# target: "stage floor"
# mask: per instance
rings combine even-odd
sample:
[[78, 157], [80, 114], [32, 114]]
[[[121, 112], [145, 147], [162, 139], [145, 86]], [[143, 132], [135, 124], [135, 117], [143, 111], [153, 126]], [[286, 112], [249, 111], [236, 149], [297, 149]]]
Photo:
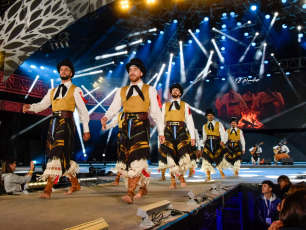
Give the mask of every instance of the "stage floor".
[[[269, 179], [276, 183], [276, 180], [279, 175], [288, 175], [294, 183], [304, 181], [299, 179], [294, 179], [297, 175], [306, 174], [306, 169], [304, 164], [297, 168], [283, 166], [281, 167], [272, 165], [268, 167], [245, 165], [241, 169], [238, 179], [232, 176], [231, 170], [225, 170], [227, 178], [222, 180], [218, 172], [212, 176], [213, 181], [208, 183], [204, 182], [205, 178], [205, 174], [198, 169], [192, 178], [186, 178], [187, 188], [181, 188], [178, 181], [176, 190], [169, 190], [170, 180], [169, 174], [166, 174], [166, 181], [158, 181], [160, 175], [155, 166], [150, 166], [152, 181], [148, 188], [149, 193], [139, 200], [135, 200], [133, 204], [129, 205], [123, 202], [120, 198], [125, 194], [126, 189], [122, 180], [118, 187], [111, 185], [111, 183], [105, 183], [98, 186], [82, 186], [81, 190], [69, 196], [63, 194], [68, 188], [55, 189], [50, 200], [46, 200], [38, 198], [39, 192], [19, 195], [5, 196], [0, 197], [0, 204], [2, 210], [0, 214], [1, 224], [1, 229], [63, 229], [101, 218], [104, 218], [109, 225], [109, 229], [144, 229], [139, 226], [141, 221], [140, 217], [136, 215], [138, 208], [149, 204], [163, 200], [169, 200], [175, 209], [186, 211], [191, 211], [197, 207], [185, 204], [189, 201], [187, 194], [190, 190], [197, 194], [205, 192], [210, 197], [218, 196], [209, 192], [214, 183], [221, 182], [224, 187], [234, 186], [241, 183], [260, 183], [264, 180]], [[88, 173], [89, 166], [81, 165], [80, 169], [81, 173]], [[116, 177], [104, 176], [98, 178], [108, 180], [112, 180]], [[106, 165], [106, 172], [113, 166]], [[24, 171], [24, 168], [18, 168], [18, 172]], [[175, 219], [167, 219], [167, 221], [171, 221]]]

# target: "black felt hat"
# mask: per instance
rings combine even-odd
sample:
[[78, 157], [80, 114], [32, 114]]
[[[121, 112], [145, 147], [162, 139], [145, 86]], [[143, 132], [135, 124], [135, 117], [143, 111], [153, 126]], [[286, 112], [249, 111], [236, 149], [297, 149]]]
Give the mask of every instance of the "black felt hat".
[[71, 70], [72, 74], [71, 78], [74, 76], [75, 72], [75, 70], [72, 63], [69, 59], [66, 59], [57, 64], [57, 69], [59, 73], [60, 71], [61, 66], [68, 66]]
[[183, 95], [183, 89], [180, 84], [178, 84], [176, 83], [172, 85], [169, 90], [171, 95], [173, 89], [176, 88], [180, 90], [181, 96]]
[[142, 78], [146, 73], [146, 69], [143, 63], [140, 59], [136, 58], [132, 58], [134, 59], [131, 59], [129, 63], [126, 64], [126, 68], [127, 72], [129, 72], [129, 68], [134, 65], [138, 67], [141, 71], [143, 74]]
[[238, 125], [238, 118], [237, 117], [233, 117], [230, 119], [230, 123], [232, 123], [234, 120]]
[[209, 108], [209, 109], [206, 110], [205, 114], [206, 118], [208, 114], [213, 114], [215, 117], [215, 114], [213, 110]]

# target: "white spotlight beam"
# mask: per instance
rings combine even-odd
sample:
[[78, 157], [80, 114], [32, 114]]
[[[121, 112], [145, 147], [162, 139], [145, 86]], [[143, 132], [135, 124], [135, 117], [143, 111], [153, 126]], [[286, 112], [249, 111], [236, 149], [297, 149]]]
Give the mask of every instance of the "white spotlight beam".
[[12, 140], [21, 135], [30, 130], [38, 125], [52, 116], [52, 114], [50, 114], [50, 115], [44, 118], [28, 127], [16, 134], [11, 137]]
[[191, 34], [193, 38], [196, 42], [205, 55], [208, 56], [208, 52], [207, 51], [203, 45], [201, 43], [190, 29], [187, 31]]
[[99, 56], [96, 56], [95, 59], [98, 60], [107, 58], [115, 56], [123, 55], [124, 54], [128, 54], [128, 51], [123, 51], [114, 53], [111, 54], [107, 54]]
[[224, 33], [221, 31], [215, 28], [212, 29], [212, 30], [217, 32], [223, 35], [237, 43], [243, 46], [247, 46], [247, 45], [233, 37]]
[[204, 80], [205, 79], [209, 72], [210, 65], [212, 64], [212, 57], [214, 53], [212, 50], [210, 53], [210, 55], [207, 62], [205, 67], [204, 70], [203, 75], [200, 77]]
[[[88, 95], [90, 95], [91, 99], [92, 97], [94, 101], [98, 104], [100, 103], [96, 100], [95, 96], [94, 98], [93, 95], [83, 86], [85, 85], [80, 86], [85, 90]], [[100, 104], [99, 106], [106, 112], [107, 110]]]
[[170, 83], [171, 70], [173, 57], [173, 53], [171, 53], [170, 56], [168, 67], [168, 72], [167, 76], [166, 83], [164, 91], [163, 97], [166, 101], [168, 98], [168, 91]]
[[158, 73], [154, 73], [156, 74], [147, 82], [148, 86], [158, 75]]
[[186, 82], [185, 64], [184, 63], [183, 47], [183, 45], [182, 41], [179, 41], [180, 51], [180, 66], [181, 82]]
[[89, 111], [89, 115], [93, 113], [102, 103], [108, 99], [111, 95], [115, 93], [118, 88], [117, 87], [112, 91], [100, 102]]
[[262, 78], [263, 77], [264, 69], [265, 64], [264, 63], [266, 53], [266, 49], [267, 43], [264, 43], [263, 46], [262, 58], [261, 61], [259, 73], [259, 78]]
[[84, 97], [90, 94], [89, 93], [91, 93], [92, 93], [100, 88], [98, 87], [94, 88], [93, 90], [89, 91], [90, 92], [85, 94]]
[[162, 74], [164, 70], [166, 65], [164, 64], [162, 64], [162, 66], [156, 80], [153, 86], [155, 88], [156, 88], [158, 81], [159, 81]]
[[115, 50], [120, 50], [126, 48], [127, 46], [131, 46], [142, 43], [144, 41], [141, 39], [134, 41], [124, 45], [122, 45], [115, 47]]
[[55, 80], [51, 79], [51, 87], [53, 90], [54, 86], [54, 81]]
[[201, 78], [205, 70], [205, 67], [198, 75], [192, 84], [190, 85], [185, 89], [184, 88], [184, 93], [182, 97], [180, 98], [183, 98], [191, 88], [191, 87], [197, 83]]
[[272, 20], [270, 24], [269, 29], [269, 31], [274, 24], [276, 20], [276, 17], [279, 15], [277, 14], [279, 13], [275, 12]]
[[116, 63], [113, 61], [108, 63], [107, 63], [97, 66], [89, 68], [84, 69], [76, 72], [76, 74], [78, 74], [86, 72], [99, 68], [110, 65]]
[[157, 28], [151, 28], [153, 29], [146, 30], [139, 32], [135, 32], [128, 35], [128, 37], [138, 36], [139, 35], [153, 32], [157, 31]]
[[75, 122], [77, 131], [80, 141], [82, 147], [82, 151], [84, 155], [86, 152], [83, 140], [83, 136], [81, 131], [80, 124], [79, 115], [76, 109], [75, 110], [73, 114], [73, 115]]
[[29, 90], [26, 96], [25, 97], [26, 100], [28, 96], [34, 87], [36, 83], [39, 78], [39, 75], [37, 75]]
[[94, 71], [87, 73], [78, 74], [73, 77], [75, 78], [81, 77], [85, 76], [98, 74], [103, 72], [103, 70], [97, 70], [99, 71]]
[[239, 60], [239, 62], [242, 62], [246, 56], [246, 55], [248, 52], [251, 46], [251, 45], [259, 34], [260, 33], [256, 32], [255, 35], [250, 43], [246, 49], [244, 53]]
[[214, 46], [219, 58], [222, 64], [223, 62], [224, 64], [225, 59], [224, 61], [224, 58], [221, 53], [214, 39], [211, 40]]

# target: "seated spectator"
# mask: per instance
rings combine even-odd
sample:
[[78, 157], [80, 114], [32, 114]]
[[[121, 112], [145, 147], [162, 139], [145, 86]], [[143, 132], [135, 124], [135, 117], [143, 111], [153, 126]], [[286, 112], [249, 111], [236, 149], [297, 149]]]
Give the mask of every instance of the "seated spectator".
[[273, 182], [269, 180], [266, 180], [262, 182], [262, 192], [261, 196], [256, 199], [255, 204], [255, 216], [258, 224], [257, 229], [267, 229], [271, 224], [274, 221], [278, 218], [278, 214], [277, 207], [281, 200], [273, 193], [272, 194], [273, 186], [274, 186]]
[[3, 182], [6, 193], [11, 194], [17, 194], [20, 192], [22, 192], [26, 183], [30, 182], [33, 174], [34, 169], [34, 165], [33, 161], [31, 161], [30, 166], [30, 171], [24, 176], [19, 176], [16, 174], [14, 172], [16, 168], [16, 164], [15, 160], [7, 160], [2, 163], [2, 167], [1, 172], [2, 170], [1, 184]]
[[280, 187], [280, 192], [278, 196], [278, 198], [280, 198], [282, 200], [285, 193], [287, 193], [292, 185], [292, 184], [289, 178], [285, 175], [280, 175], [282, 176], [279, 176], [277, 180]]

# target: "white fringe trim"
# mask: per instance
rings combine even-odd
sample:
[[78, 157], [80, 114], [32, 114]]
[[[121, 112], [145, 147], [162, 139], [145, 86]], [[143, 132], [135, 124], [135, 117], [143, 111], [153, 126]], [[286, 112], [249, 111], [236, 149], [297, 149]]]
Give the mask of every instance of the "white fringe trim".
[[111, 168], [111, 171], [116, 171], [122, 174], [123, 174], [123, 173], [126, 169], [126, 164], [122, 162], [117, 162], [115, 166], [115, 168]]
[[203, 158], [202, 161], [202, 165], [201, 170], [205, 172], [206, 174], [206, 171], [210, 171], [211, 174], [215, 174], [216, 172], [213, 166], [207, 161]]
[[197, 163], [196, 160], [191, 160], [190, 163], [189, 168], [196, 168], [197, 167]]
[[186, 154], [180, 159], [179, 164], [178, 166], [172, 158], [173, 157], [167, 156], [167, 161], [169, 170], [169, 174], [180, 174], [178, 175], [184, 174], [188, 171], [190, 163], [190, 158], [189, 154]]
[[128, 188], [128, 178], [133, 178], [136, 176], [140, 176], [140, 178], [138, 184], [139, 185], [141, 186], [145, 184], [145, 185], [149, 185], [150, 183], [150, 177], [147, 177], [143, 175], [143, 171], [144, 169], [147, 174], [151, 174], [151, 173], [148, 168], [148, 165], [147, 160], [141, 159], [142, 160], [137, 160], [133, 161], [127, 171], [126, 170], [122, 172], [122, 176], [124, 177], [125, 183], [126, 188]]
[[160, 161], [159, 162], [158, 170], [167, 169], [168, 167], [168, 165]]
[[224, 158], [223, 158], [219, 165], [218, 164], [217, 168], [219, 171], [223, 171], [223, 170], [228, 168], [232, 168], [232, 165]]
[[190, 155], [188, 154], [186, 154], [180, 159], [179, 164], [180, 168], [182, 172], [186, 173], [188, 170], [190, 166]]
[[70, 167], [63, 175], [62, 171], [60, 159], [54, 157], [52, 160], [47, 163], [46, 169], [43, 174], [44, 175], [39, 175], [39, 176], [38, 180], [42, 181], [46, 181], [47, 180], [49, 176], [50, 176], [54, 181], [57, 176], [60, 178], [61, 176], [65, 176], [69, 178], [72, 176], [75, 177], [78, 172], [79, 174], [79, 165], [75, 162], [71, 160], [70, 163]]

